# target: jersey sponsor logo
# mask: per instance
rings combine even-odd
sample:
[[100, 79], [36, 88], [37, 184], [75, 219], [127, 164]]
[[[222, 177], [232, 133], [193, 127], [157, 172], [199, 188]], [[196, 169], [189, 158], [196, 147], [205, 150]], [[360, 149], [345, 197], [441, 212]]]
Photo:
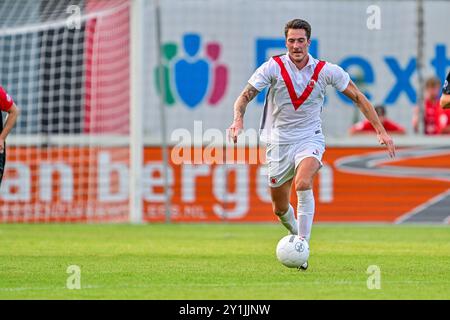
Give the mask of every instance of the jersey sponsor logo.
[[314, 88], [314, 87], [316, 83], [317, 82], [313, 79], [311, 79], [308, 84], [308, 87], [313, 88]]
[[[175, 43], [166, 43], [162, 45], [161, 51], [163, 63], [155, 68], [154, 73], [154, 77], [157, 91], [160, 96], [164, 90], [163, 98], [166, 105], [171, 106], [180, 101], [186, 106], [191, 109], [195, 108], [206, 101], [210, 106], [215, 106], [224, 98], [226, 90], [228, 86], [229, 71], [226, 65], [221, 63], [219, 58], [222, 50], [221, 44], [217, 42], [212, 42], [206, 43], [202, 49], [202, 38], [200, 34], [194, 33], [188, 33], [183, 35], [182, 42], [182, 52], [179, 52], [179, 45]], [[161, 87], [161, 79], [164, 85]], [[205, 56], [200, 55], [204, 52]]]
[[312, 152], [312, 154], [318, 156], [319, 154], [319, 152], [316, 148], [316, 150]]
[[271, 177], [270, 180], [270, 181], [272, 184], [276, 184], [277, 183], [277, 179], [275, 177]]

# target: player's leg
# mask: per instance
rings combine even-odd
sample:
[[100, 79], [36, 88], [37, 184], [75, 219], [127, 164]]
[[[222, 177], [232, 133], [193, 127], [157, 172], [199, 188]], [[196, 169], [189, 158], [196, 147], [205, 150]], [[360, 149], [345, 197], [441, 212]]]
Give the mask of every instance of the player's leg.
[[289, 203], [291, 187], [294, 176], [294, 162], [292, 157], [291, 146], [287, 145], [282, 145], [272, 144], [267, 146], [266, 153], [266, 157], [268, 172], [268, 184], [269, 184], [272, 201], [272, 206], [274, 214], [278, 217], [281, 223], [288, 229], [291, 234], [297, 234], [298, 228], [298, 224], [295, 218], [295, 210]]
[[277, 187], [270, 187], [270, 190], [272, 202], [272, 206], [274, 214], [278, 216], [278, 218], [283, 225], [288, 229], [291, 234], [297, 234], [298, 230], [298, 223], [295, 217], [295, 213], [294, 209], [290, 203], [290, 195], [291, 189], [292, 179], [290, 179]]
[[311, 236], [311, 232], [315, 210], [315, 202], [312, 188], [313, 186], [313, 179], [321, 167], [321, 163], [316, 157], [304, 157], [299, 163], [296, 169], [295, 180], [295, 187], [298, 199], [297, 213], [298, 223], [298, 234], [309, 242]]

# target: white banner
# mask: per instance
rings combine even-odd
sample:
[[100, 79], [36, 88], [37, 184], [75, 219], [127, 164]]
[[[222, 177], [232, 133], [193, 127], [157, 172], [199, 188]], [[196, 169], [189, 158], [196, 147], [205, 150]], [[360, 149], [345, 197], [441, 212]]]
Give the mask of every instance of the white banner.
[[[166, 0], [161, 2], [161, 14], [163, 69], [166, 76], [164, 98], [168, 121], [168, 139], [175, 128], [185, 128], [193, 133], [194, 120], [203, 120], [203, 129], [216, 128], [224, 132], [231, 123], [233, 116], [233, 103], [256, 68], [271, 56], [285, 52], [284, 41], [284, 27], [287, 21], [296, 18], [306, 19], [312, 26], [310, 53], [317, 58], [341, 65], [366, 94], [374, 105], [383, 104], [387, 107], [387, 117], [405, 127], [408, 133], [412, 133], [412, 112], [418, 98], [417, 63], [417, 12], [416, 1], [384, 1], [375, 3], [371, 1], [246, 1], [220, 0], [210, 1]], [[445, 22], [450, 11], [450, 3], [425, 1], [425, 76], [436, 76], [443, 79], [450, 66], [450, 40]], [[160, 141], [161, 133], [156, 75], [155, 9], [149, 4], [145, 11], [148, 17], [146, 29], [147, 71], [145, 121], [146, 136], [153, 141]], [[329, 87], [322, 115], [324, 131], [327, 137], [347, 137], [350, 126], [363, 117], [359, 110], [334, 89]], [[264, 98], [262, 93], [248, 106], [244, 121], [245, 128], [258, 129]]]

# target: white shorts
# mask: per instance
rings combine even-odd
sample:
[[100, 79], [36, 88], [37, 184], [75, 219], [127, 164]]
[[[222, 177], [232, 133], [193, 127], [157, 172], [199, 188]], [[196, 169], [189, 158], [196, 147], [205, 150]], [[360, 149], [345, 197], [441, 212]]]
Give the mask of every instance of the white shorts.
[[319, 162], [322, 168], [322, 157], [325, 150], [325, 141], [324, 136], [321, 134], [311, 138], [310, 140], [304, 141], [294, 144], [284, 144], [280, 145], [274, 144], [268, 144], [266, 150], [266, 157], [268, 177], [268, 182], [270, 187], [278, 187], [295, 176], [295, 172], [297, 167], [303, 159], [310, 157], [316, 158]]

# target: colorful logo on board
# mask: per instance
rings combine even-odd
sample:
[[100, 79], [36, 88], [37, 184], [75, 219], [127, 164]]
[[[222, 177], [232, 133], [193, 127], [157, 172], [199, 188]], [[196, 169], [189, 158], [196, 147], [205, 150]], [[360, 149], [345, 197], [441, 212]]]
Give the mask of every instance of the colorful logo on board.
[[[158, 94], [161, 95], [161, 91], [164, 90], [164, 101], [166, 105], [171, 106], [180, 101], [189, 108], [194, 108], [203, 103], [213, 106], [217, 105], [224, 97], [228, 84], [228, 67], [220, 62], [220, 56], [222, 48], [220, 44], [216, 42], [208, 42], [203, 47], [201, 35], [194, 33], [184, 34], [182, 41], [182, 52], [179, 52], [179, 46], [174, 43], [166, 43], [161, 47], [163, 64], [155, 68], [154, 73], [155, 81]], [[159, 72], [162, 68], [162, 80]], [[163, 79], [164, 86], [160, 86]]]

